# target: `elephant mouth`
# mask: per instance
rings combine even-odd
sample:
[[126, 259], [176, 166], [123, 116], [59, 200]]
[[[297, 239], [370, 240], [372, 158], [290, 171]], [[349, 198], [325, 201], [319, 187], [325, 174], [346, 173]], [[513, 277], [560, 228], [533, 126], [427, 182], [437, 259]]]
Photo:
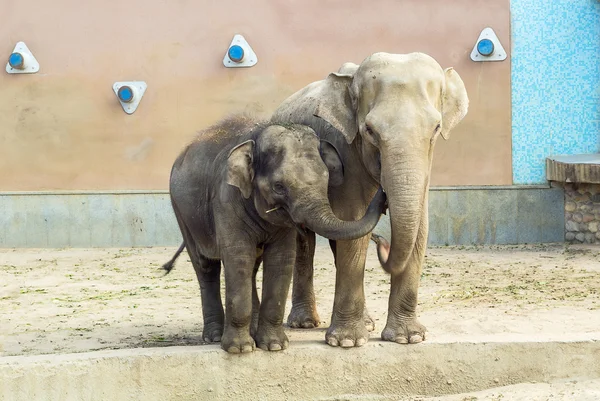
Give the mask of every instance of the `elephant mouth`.
[[303, 237], [307, 235], [308, 234], [308, 230], [306, 228], [304, 224], [296, 224], [294, 225], [299, 234]]
[[291, 217], [290, 212], [283, 206], [276, 206], [264, 212], [267, 214], [270, 214], [283, 217], [290, 221], [294, 227], [300, 235], [304, 237], [308, 234], [308, 231], [303, 223], [295, 223]]

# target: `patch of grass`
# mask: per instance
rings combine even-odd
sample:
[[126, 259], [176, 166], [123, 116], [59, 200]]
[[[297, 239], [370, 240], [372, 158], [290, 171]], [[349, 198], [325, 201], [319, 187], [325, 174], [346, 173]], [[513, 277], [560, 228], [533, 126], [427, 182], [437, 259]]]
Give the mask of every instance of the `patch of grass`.
[[46, 289], [42, 288], [37, 288], [25, 287], [20, 289], [20, 293], [23, 294], [36, 293], [43, 294], [47, 294], [48, 292]]
[[80, 331], [86, 332], [90, 332], [94, 330], [90, 328], [78, 327], [79, 328], [74, 328], [75, 331], [82, 332]]

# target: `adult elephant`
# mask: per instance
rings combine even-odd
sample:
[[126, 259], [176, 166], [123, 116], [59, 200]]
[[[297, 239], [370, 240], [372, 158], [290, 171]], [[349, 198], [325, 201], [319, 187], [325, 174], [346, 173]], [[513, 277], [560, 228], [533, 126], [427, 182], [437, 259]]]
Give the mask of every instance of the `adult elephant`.
[[[428, 193], [434, 145], [439, 136], [448, 139], [452, 128], [465, 117], [468, 107], [468, 98], [463, 81], [452, 68], [443, 69], [432, 57], [422, 53], [399, 54], [375, 53], [366, 58], [359, 66], [351, 63], [344, 64], [337, 73], [332, 73], [324, 80], [310, 84], [285, 100], [271, 117], [273, 122], [301, 123], [312, 127], [321, 138], [334, 145], [341, 159], [342, 180], [330, 183], [329, 194], [330, 202], [337, 216], [346, 220], [361, 218], [380, 183], [387, 194], [391, 227], [390, 243], [379, 241], [378, 254], [383, 267], [392, 276], [387, 321], [381, 339], [401, 343], [416, 343], [424, 340], [426, 329], [416, 318], [418, 287], [427, 244], [428, 228]], [[370, 235], [351, 241], [330, 241], [335, 257], [336, 271], [335, 296], [331, 323], [326, 335], [326, 342], [333, 346], [351, 347], [363, 345], [368, 339], [372, 321], [366, 312], [363, 282], [365, 261]], [[292, 309], [287, 322], [293, 327], [313, 327], [319, 324], [313, 288], [313, 261], [315, 241], [313, 236], [298, 239], [298, 249], [293, 282]]]

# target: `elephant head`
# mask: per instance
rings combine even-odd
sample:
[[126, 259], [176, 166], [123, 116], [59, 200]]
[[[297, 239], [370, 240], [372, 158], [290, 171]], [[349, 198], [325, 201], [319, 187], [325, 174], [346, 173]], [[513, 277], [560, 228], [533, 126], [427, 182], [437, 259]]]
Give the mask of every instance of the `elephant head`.
[[380, 182], [386, 193], [389, 205], [391, 228], [391, 245], [379, 247], [378, 252], [383, 268], [388, 272], [400, 273], [405, 269], [407, 262], [417, 247], [424, 248], [427, 240], [428, 222], [427, 198], [434, 145], [439, 136], [448, 139], [451, 131], [466, 115], [469, 101], [464, 84], [457, 72], [450, 68], [444, 69], [431, 57], [421, 53], [401, 54], [375, 53], [364, 60], [357, 69], [342, 67], [338, 73], [332, 73], [325, 79], [328, 90], [322, 91], [313, 115], [326, 121], [342, 133], [348, 143], [356, 142], [365, 166], [373, 178]]
[[252, 195], [255, 208], [261, 218], [275, 225], [295, 226], [303, 234], [305, 227], [324, 237], [336, 240], [360, 238], [374, 229], [385, 206], [385, 195], [381, 188], [373, 199], [363, 218], [355, 221], [344, 221], [337, 218], [332, 211], [328, 198], [328, 186], [333, 185], [342, 180], [342, 164], [339, 155], [334, 147], [326, 141], [319, 139], [311, 128], [301, 125], [270, 125], [256, 135], [255, 139], [246, 141], [231, 150], [228, 157], [227, 183], [239, 188], [244, 198], [249, 199]]

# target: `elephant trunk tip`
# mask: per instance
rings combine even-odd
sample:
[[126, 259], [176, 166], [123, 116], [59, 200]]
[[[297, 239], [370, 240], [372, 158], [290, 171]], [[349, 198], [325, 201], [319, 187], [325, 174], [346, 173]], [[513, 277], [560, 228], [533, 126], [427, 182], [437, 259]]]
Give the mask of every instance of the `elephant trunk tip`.
[[393, 263], [389, 263], [389, 258], [391, 246], [388, 240], [378, 234], [372, 233], [371, 235], [371, 239], [376, 245], [377, 251], [377, 255], [380, 263], [385, 272], [389, 274], [398, 274], [403, 272], [406, 266], [406, 262], [398, 268], [394, 267]]

